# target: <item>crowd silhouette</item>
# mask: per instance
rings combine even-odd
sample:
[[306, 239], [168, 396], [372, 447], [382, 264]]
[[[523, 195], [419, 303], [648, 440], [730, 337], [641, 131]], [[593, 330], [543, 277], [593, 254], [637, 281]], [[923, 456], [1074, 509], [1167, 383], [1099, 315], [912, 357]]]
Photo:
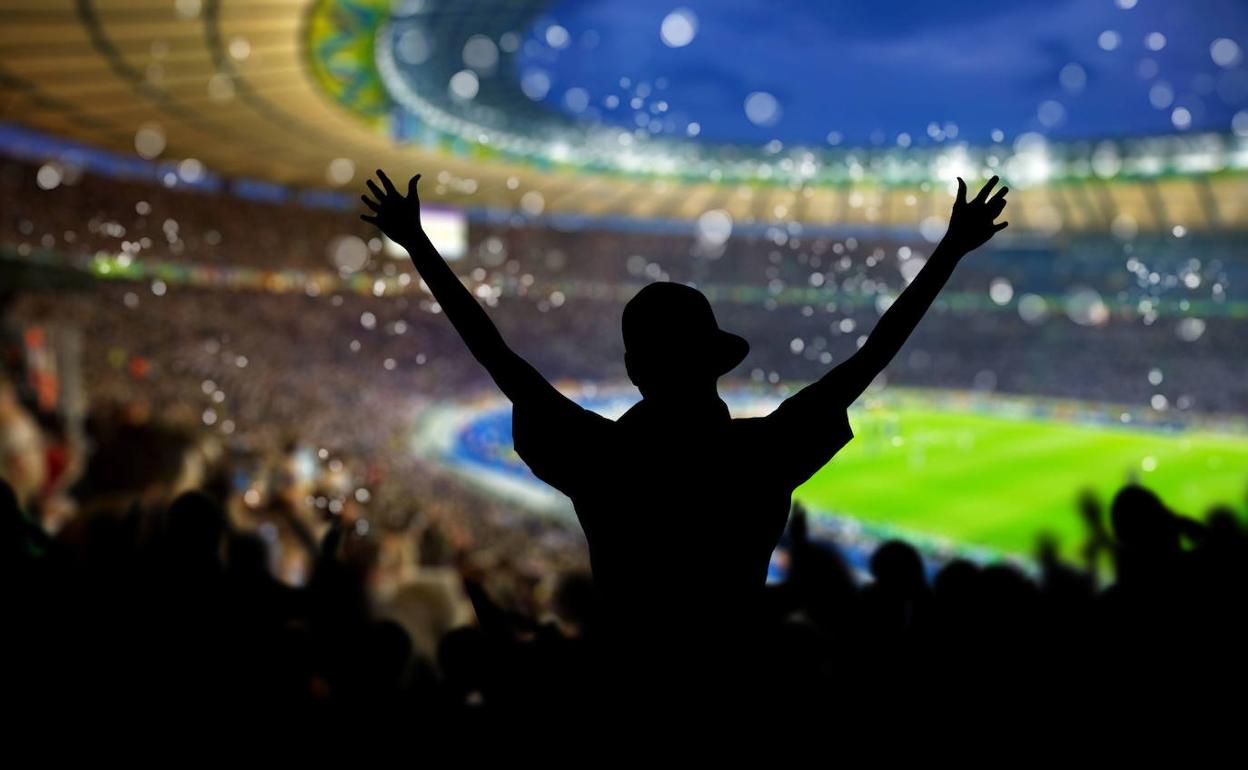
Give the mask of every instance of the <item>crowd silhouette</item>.
[[[274, 578], [265, 540], [231, 526], [223, 502], [210, 491], [186, 491], [170, 501], [102, 511], [51, 538], [25, 515], [7, 483], [1, 489], [10, 699], [27, 713], [141, 722], [175, 714], [265, 715], [296, 719], [372, 718], [401, 725], [468, 724], [487, 715], [525, 718], [617, 713], [639, 719], [672, 718], [684, 710], [782, 713], [814, 705], [869, 724], [886, 713], [888, 724], [925, 723], [1006, 709], [1013, 715], [1160, 707], [1242, 685], [1243, 607], [1248, 576], [1248, 533], [1231, 508], [1212, 510], [1204, 522], [1178, 515], [1142, 486], [1123, 487], [1105, 512], [1089, 498], [1081, 511], [1088, 525], [1083, 564], [1064, 564], [1046, 543], [1039, 544], [1034, 574], [1007, 563], [986, 566], [955, 558], [930, 577], [917, 550], [902, 541], [885, 542], [873, 553], [866, 581], [857, 578], [834, 546], [809, 538], [805, 512], [795, 509], [780, 542], [791, 556], [788, 580], [759, 590], [754, 607], [725, 606], [715, 581], [722, 545], [712, 536], [690, 543], [683, 578], [697, 583], [673, 588], [687, 616], [675, 619], [675, 599], [661, 596], [651, 614], [639, 605], [652, 589], [645, 581], [615, 590], [636, 589], [629, 634], [622, 634], [618, 606], [582, 572], [565, 575], [545, 619], [508, 609], [488, 590], [488, 578], [461, 560], [451, 574], [471, 603], [472, 623], [446, 627], [430, 649], [377, 607], [378, 543], [347, 522], [338, 521], [309, 546], [314, 560], [306, 585], [293, 587]], [[425, 596], [414, 604], [427, 614], [435, 606]]]

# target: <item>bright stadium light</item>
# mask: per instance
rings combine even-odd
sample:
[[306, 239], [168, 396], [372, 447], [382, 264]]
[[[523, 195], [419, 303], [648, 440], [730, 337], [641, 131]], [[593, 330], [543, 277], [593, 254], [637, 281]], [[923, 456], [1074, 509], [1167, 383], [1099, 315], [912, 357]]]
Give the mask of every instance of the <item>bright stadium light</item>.
[[969, 158], [966, 147], [958, 145], [950, 148], [937, 156], [933, 169], [935, 176], [947, 189], [952, 194], [957, 192], [957, 179], [969, 180], [979, 176], [975, 166]]
[[1220, 170], [1225, 167], [1226, 163], [1225, 153], [1220, 148], [1202, 148], [1180, 153], [1174, 157], [1174, 167], [1181, 172], [1191, 174], [1212, 173]]
[[1049, 157], [1045, 138], [1041, 134], [1029, 133], [1020, 136], [1015, 142], [1015, 154], [1006, 163], [1006, 169], [1010, 178], [1019, 186], [1029, 186], [1042, 184], [1048, 180], [1052, 174], [1052, 164]]
[[1122, 161], [1116, 145], [1112, 142], [1105, 141], [1099, 144], [1092, 154], [1091, 161], [1092, 170], [1099, 177], [1105, 179], [1115, 177], [1122, 168]]

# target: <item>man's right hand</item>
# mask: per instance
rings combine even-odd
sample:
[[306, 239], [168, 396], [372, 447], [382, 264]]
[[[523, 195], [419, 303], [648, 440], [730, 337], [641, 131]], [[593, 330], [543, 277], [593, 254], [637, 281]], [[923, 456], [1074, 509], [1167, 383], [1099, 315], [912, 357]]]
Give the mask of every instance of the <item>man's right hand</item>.
[[994, 175], [971, 201], [967, 201], [967, 185], [959, 176], [957, 196], [944, 242], [955, 250], [959, 256], [968, 253], [982, 245], [1007, 226], [1007, 222], [993, 223], [1003, 211], [1006, 204], [1005, 196], [1009, 188], [1002, 186], [995, 195], [989, 196], [999, 179]]
[[421, 175], [417, 174], [409, 180], [407, 196], [401, 195], [383, 170], [378, 169], [376, 173], [381, 183], [381, 188], [371, 179], [367, 180], [367, 185], [375, 200], [367, 195], [361, 195], [362, 201], [374, 214], [361, 214], [361, 220], [375, 224], [392, 240], [406, 247], [421, 235], [420, 212], [417, 185]]

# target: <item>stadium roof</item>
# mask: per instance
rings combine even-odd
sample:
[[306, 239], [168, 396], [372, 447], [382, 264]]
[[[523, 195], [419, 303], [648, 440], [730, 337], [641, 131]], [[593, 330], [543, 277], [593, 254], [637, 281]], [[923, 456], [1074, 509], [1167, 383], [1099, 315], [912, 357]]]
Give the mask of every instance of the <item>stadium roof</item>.
[[[691, 138], [685, 122], [674, 133], [655, 98], [641, 102], [654, 119], [644, 126], [584, 114], [580, 94], [551, 101], [549, 88], [568, 73], [555, 58], [534, 84], [534, 65], [579, 29], [559, 26], [551, 14], [572, 14], [568, 3], [419, 0], [0, 0], [0, 97], [3, 119], [108, 149], [164, 159], [195, 158], [213, 173], [305, 187], [356, 187], [372, 167], [425, 172], [427, 196], [466, 206], [590, 214], [691, 219], [720, 208], [737, 221], [790, 220], [884, 226], [912, 225], [944, 215], [953, 178], [1000, 173], [1015, 190], [1012, 225], [1051, 234], [1066, 230], [1136, 231], [1248, 227], [1248, 139], [1248, 126], [1217, 128], [1206, 119], [1216, 111], [1189, 111], [1188, 132], [1113, 139], [1061, 139], [1025, 124], [1011, 127], [1015, 134], [967, 144], [948, 136], [948, 123], [909, 146], [820, 146], [771, 142], [731, 144]], [[1220, 52], [1227, 71], [1243, 73], [1238, 47]], [[765, 126], [769, 104], [755, 105], [751, 122]], [[678, 25], [664, 33], [675, 40], [691, 31]]]

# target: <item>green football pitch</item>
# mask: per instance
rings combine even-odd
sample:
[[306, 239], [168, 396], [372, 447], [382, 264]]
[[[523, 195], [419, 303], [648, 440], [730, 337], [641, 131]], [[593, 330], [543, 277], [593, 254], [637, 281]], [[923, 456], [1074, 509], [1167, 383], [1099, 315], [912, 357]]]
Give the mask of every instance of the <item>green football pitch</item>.
[[1031, 554], [1042, 531], [1053, 534], [1067, 555], [1077, 550], [1085, 531], [1076, 510], [1080, 491], [1091, 490], [1106, 506], [1116, 488], [1133, 479], [1156, 491], [1170, 507], [1199, 518], [1215, 503], [1230, 504], [1241, 513], [1248, 489], [1248, 436], [1205, 432], [1153, 430], [1086, 425], [1059, 421], [904, 407], [850, 412], [856, 438], [794, 495], [807, 507], [857, 520], [877, 535], [895, 535], [990, 549], [1000, 553]]

